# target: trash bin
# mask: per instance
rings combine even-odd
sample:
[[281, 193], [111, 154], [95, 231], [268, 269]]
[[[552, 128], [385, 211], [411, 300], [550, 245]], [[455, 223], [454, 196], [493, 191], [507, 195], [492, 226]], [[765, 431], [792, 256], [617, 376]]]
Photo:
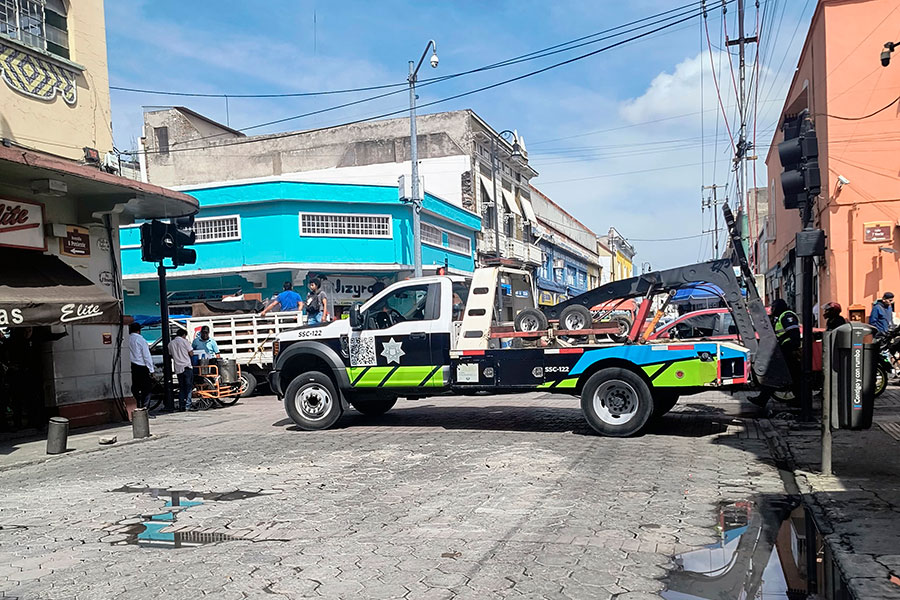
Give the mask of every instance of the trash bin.
[[871, 326], [851, 321], [827, 333], [825, 340], [825, 363], [827, 383], [825, 387], [825, 400], [831, 404], [832, 428], [858, 430], [871, 428], [873, 418], [877, 347], [873, 340], [876, 330]]

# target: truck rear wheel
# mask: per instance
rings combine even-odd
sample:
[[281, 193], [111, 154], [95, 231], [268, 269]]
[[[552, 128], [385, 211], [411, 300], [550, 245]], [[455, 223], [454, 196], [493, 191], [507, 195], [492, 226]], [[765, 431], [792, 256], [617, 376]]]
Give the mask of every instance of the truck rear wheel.
[[590, 310], [583, 306], [579, 305], [572, 305], [565, 308], [562, 312], [559, 319], [559, 329], [564, 330], [574, 330], [589, 329], [592, 324], [592, 316]]
[[254, 374], [242, 369], [240, 379], [240, 397], [245, 398], [251, 396], [255, 391], [258, 384], [258, 380]]
[[376, 396], [355, 396], [349, 399], [351, 405], [359, 412], [367, 416], [379, 416], [388, 412], [397, 403], [397, 397]]
[[304, 430], [320, 430], [327, 429], [334, 425], [340, 417], [343, 411], [340, 398], [332, 380], [326, 375], [317, 371], [310, 371], [299, 375], [292, 380], [285, 391], [284, 404], [286, 412], [298, 427]]
[[653, 400], [647, 384], [636, 374], [626, 369], [618, 368], [607, 368], [599, 371], [590, 377], [584, 386], [581, 397], [582, 411], [589, 425], [596, 431], [602, 435], [614, 437], [626, 437], [638, 434], [649, 421], [653, 412]]

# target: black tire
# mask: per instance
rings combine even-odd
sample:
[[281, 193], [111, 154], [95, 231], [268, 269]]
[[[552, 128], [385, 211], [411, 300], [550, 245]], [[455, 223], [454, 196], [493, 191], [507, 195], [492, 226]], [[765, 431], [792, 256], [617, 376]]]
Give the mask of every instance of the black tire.
[[889, 377], [889, 371], [884, 366], [879, 364], [880, 365], [876, 365], [876, 372], [874, 393], [874, 397], [879, 397], [886, 390]]
[[326, 375], [317, 371], [310, 371], [297, 376], [290, 383], [285, 391], [284, 406], [287, 414], [299, 428], [307, 431], [328, 429], [336, 423], [342, 414], [343, 410], [340, 397], [331, 379]]
[[388, 412], [397, 403], [397, 397], [385, 396], [358, 396], [350, 399], [350, 404], [359, 412], [367, 416], [379, 416]]
[[592, 325], [592, 316], [590, 310], [581, 305], [572, 305], [565, 308], [562, 312], [559, 319], [559, 330], [574, 330], [589, 329]]
[[618, 333], [610, 334], [612, 340], [618, 343], [625, 343], [628, 339], [628, 335], [632, 326], [632, 321], [626, 317], [622, 316], [613, 316], [611, 322], [618, 325], [619, 329]]
[[258, 383], [257, 377], [252, 372], [243, 370], [242, 369], [240, 378], [241, 382], [240, 393], [240, 398], [245, 398], [253, 395], [257, 387]]
[[678, 403], [679, 395], [672, 390], [658, 389], [654, 389], [652, 394], [654, 406], [653, 407], [653, 419], [658, 418], [669, 412]]
[[514, 324], [516, 332], [535, 332], [539, 335], [546, 331], [548, 327], [547, 319], [542, 311], [532, 308], [524, 308], [516, 316], [514, 320]]
[[582, 411], [589, 425], [601, 435], [613, 437], [628, 437], [640, 433], [650, 420], [653, 413], [653, 400], [649, 388], [642, 378], [633, 372], [623, 368], [607, 368], [599, 371], [590, 377], [584, 386], [581, 397]]

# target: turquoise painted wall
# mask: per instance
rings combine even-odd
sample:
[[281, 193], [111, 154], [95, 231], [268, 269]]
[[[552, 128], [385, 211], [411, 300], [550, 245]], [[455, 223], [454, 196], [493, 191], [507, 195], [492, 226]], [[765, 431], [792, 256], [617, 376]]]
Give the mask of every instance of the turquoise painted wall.
[[[180, 269], [195, 271], [207, 269], [238, 269], [245, 266], [270, 265], [276, 270], [279, 263], [364, 264], [413, 264], [411, 207], [397, 200], [397, 191], [394, 187], [281, 182], [225, 186], [189, 191], [200, 203], [199, 217], [240, 215], [241, 240], [199, 243], [193, 246], [197, 253], [197, 263]], [[423, 265], [443, 265], [446, 258], [451, 268], [469, 272], [474, 270], [475, 234], [481, 227], [480, 219], [475, 215], [427, 194], [423, 202], [422, 221], [470, 239], [471, 252], [467, 255], [423, 244]], [[299, 216], [300, 212], [322, 213], [390, 215], [392, 225], [392, 239], [299, 236]], [[217, 274], [206, 277], [199, 275], [189, 279], [171, 278], [168, 283], [169, 292], [223, 289], [247, 292], [261, 292], [267, 297], [279, 291], [288, 273], [269, 275], [264, 289], [256, 288], [238, 275]], [[121, 229], [122, 265], [124, 275], [155, 275], [155, 264], [141, 262], [139, 227]], [[139, 296], [126, 295], [126, 311], [131, 314], [158, 314], [158, 286], [154, 280], [141, 282]], [[341, 272], [339, 267], [327, 271]]]

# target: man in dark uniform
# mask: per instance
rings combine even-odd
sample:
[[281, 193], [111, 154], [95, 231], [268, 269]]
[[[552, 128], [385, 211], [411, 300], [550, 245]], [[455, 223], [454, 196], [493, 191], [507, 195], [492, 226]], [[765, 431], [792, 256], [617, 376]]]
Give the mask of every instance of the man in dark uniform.
[[[800, 398], [799, 386], [802, 375], [801, 358], [801, 341], [800, 322], [797, 314], [789, 309], [786, 302], [780, 298], [773, 301], [770, 307], [772, 321], [779, 347], [786, 362], [792, 379], [791, 387], [795, 398]], [[749, 398], [752, 403], [762, 408], [766, 406], [775, 390], [771, 388], [764, 387], [758, 396]]]

